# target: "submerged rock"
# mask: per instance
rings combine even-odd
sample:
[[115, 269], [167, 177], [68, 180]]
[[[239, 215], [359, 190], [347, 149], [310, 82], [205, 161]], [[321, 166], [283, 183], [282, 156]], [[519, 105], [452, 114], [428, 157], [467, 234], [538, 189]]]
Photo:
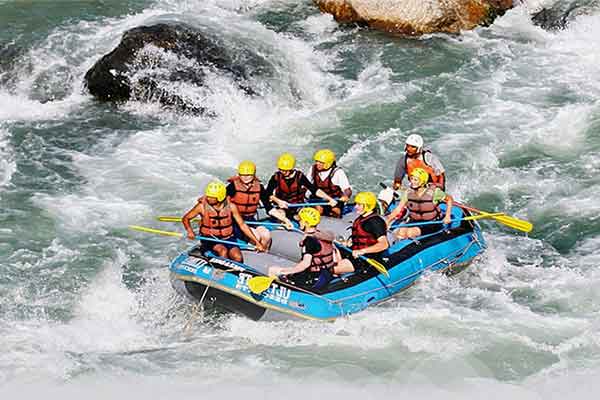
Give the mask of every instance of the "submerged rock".
[[332, 14], [337, 21], [343, 23], [359, 23], [388, 32], [410, 35], [419, 35], [438, 32], [454, 33], [475, 28], [476, 26], [490, 24], [498, 16], [513, 7], [513, 0], [312, 0], [321, 11]]
[[533, 14], [532, 19], [533, 23], [547, 30], [558, 30], [565, 29], [570, 22], [578, 16], [590, 14], [594, 11], [598, 11], [600, 8], [600, 0], [576, 0], [574, 1], [560, 1]]
[[[85, 75], [85, 83], [91, 94], [101, 101], [122, 102], [132, 99], [144, 101], [156, 101], [165, 106], [196, 114], [208, 111], [201, 102], [198, 88], [204, 88], [208, 74], [213, 72], [231, 77], [240, 88], [250, 95], [257, 95], [249, 85], [249, 78], [266, 72], [268, 64], [264, 59], [248, 50], [244, 51], [237, 49], [231, 54], [217, 39], [189, 25], [178, 23], [161, 24], [137, 27], [125, 32], [119, 45], [111, 52], [100, 59]], [[189, 85], [195, 90], [184, 96], [182, 88]]]

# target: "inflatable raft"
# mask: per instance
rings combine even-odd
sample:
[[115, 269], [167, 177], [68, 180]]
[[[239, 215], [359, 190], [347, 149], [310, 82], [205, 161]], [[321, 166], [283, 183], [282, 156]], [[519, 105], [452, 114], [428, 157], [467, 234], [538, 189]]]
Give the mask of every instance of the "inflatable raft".
[[[269, 266], [291, 266], [298, 262], [301, 255], [298, 243], [302, 237], [301, 233], [283, 230], [272, 230], [273, 244], [269, 253], [257, 253], [243, 250], [244, 264], [218, 257], [211, 253], [202, 254], [196, 246], [180, 254], [170, 263], [170, 276], [173, 287], [180, 293], [203, 304], [205, 308], [212, 307], [244, 315], [254, 320], [308, 319], [313, 320], [331, 320], [360, 311], [387, 300], [412, 285], [424, 274], [430, 271], [442, 271], [451, 274], [461, 271], [483, 252], [486, 246], [480, 227], [476, 221], [461, 220], [463, 213], [460, 208], [453, 208], [453, 219], [457, 220], [446, 230], [412, 240], [393, 241], [390, 233], [390, 246], [383, 259], [389, 274], [389, 278], [371, 268], [365, 271], [348, 274], [333, 280], [325, 287], [318, 291], [283, 281], [274, 281], [267, 290], [260, 294], [253, 294], [248, 287], [248, 280], [256, 276], [263, 276]], [[323, 218], [319, 228], [332, 230], [341, 236], [348, 235], [348, 228], [355, 216], [347, 215], [341, 219]]]

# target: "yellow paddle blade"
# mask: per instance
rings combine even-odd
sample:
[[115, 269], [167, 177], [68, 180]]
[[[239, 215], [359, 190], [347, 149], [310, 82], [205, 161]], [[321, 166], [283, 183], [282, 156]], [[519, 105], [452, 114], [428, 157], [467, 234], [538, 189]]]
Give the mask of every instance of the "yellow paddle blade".
[[522, 231], [528, 233], [533, 230], [533, 224], [527, 221], [518, 219], [510, 216], [504, 215], [506, 216], [502, 216], [494, 217], [492, 218], [503, 224], [514, 229]]
[[[182, 220], [182, 218], [181, 217], [169, 216], [160, 216], [156, 218], [158, 219], [156, 220], [163, 222], [181, 222]], [[199, 218], [195, 218], [190, 221], [197, 222], [201, 221], [200, 220]]]
[[501, 215], [497, 215], [490, 213], [479, 211], [481, 216], [485, 218], [492, 218], [498, 222], [508, 227], [528, 233], [533, 230], [533, 226], [530, 222], [506, 215], [505, 214]]
[[179, 232], [175, 232], [167, 231], [160, 230], [146, 227], [134, 225], [130, 225], [129, 228], [135, 230], [148, 233], [153, 233], [165, 236], [182, 237], [183, 237], [183, 234]]
[[387, 277], [389, 277], [389, 273], [384, 265], [377, 261], [373, 259], [370, 259], [366, 257], [364, 257], [365, 260], [379, 272], [386, 276]]
[[255, 294], [260, 294], [267, 290], [276, 278], [274, 277], [260, 276], [256, 276], [258, 277], [253, 277], [248, 280], [247, 285], [251, 292]]

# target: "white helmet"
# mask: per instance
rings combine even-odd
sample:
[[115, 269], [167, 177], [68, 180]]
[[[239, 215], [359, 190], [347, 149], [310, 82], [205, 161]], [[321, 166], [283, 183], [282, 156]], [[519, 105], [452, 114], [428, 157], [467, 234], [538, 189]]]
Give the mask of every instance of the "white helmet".
[[424, 143], [422, 136], [421, 136], [417, 134], [412, 134], [407, 137], [405, 144], [408, 145], [413, 146], [417, 148], [417, 151], [421, 151], [423, 147]]

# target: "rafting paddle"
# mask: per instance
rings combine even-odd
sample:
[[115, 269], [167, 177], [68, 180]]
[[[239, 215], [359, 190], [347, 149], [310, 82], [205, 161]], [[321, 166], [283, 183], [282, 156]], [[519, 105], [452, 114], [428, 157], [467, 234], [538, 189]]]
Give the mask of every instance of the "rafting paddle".
[[[377, 261], [373, 259], [367, 258], [366, 256], [362, 255], [358, 257], [356, 257], [365, 261], [370, 265], [374, 267], [377, 271], [383, 274], [387, 277], [389, 277], [389, 273], [384, 265]], [[334, 242], [336, 246], [340, 248], [348, 251], [352, 254], [352, 249], [345, 246], [337, 242]]]
[[[134, 225], [130, 225], [129, 228], [135, 230], [148, 233], [153, 233], [165, 236], [170, 236], [174, 237], [187, 238], [187, 235], [179, 232], [166, 231], [140, 226]], [[251, 250], [256, 250], [255, 246], [247, 243], [241, 242], [236, 242], [212, 238], [198, 235], [194, 237], [198, 240], [214, 242], [224, 244], [232, 245], [237, 246], [241, 248]]]
[[260, 294], [267, 290], [270, 286], [277, 278], [273, 276], [256, 276], [251, 278], [247, 281], [247, 285], [251, 292], [255, 294]]
[[495, 216], [493, 213], [486, 212], [457, 202], [454, 202], [455, 205], [468, 211], [475, 212], [481, 215], [485, 218], [491, 218], [504, 225], [514, 229], [522, 231], [529, 234], [533, 229], [533, 224], [527, 221], [523, 220], [510, 216], [504, 214]]

